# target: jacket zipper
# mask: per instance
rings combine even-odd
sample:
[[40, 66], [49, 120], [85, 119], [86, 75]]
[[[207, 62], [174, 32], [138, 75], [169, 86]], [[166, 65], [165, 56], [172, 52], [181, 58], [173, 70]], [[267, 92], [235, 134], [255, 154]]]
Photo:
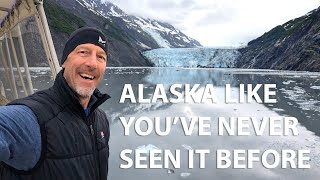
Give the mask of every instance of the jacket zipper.
[[100, 172], [99, 157], [97, 146], [97, 138], [95, 136], [95, 132], [93, 122], [90, 117], [89, 119], [88, 116], [86, 119], [88, 123], [89, 120], [89, 127], [91, 135], [92, 142], [93, 146], [92, 149], [93, 147], [94, 156], [96, 159], [96, 167], [97, 167], [96, 171], [98, 178], [98, 180], [100, 180]]

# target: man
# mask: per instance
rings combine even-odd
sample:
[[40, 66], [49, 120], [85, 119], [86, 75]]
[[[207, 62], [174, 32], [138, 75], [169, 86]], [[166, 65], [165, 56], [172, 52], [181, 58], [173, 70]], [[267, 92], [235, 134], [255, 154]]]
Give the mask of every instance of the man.
[[63, 68], [58, 74], [53, 86], [46, 90], [38, 92], [28, 97], [16, 100], [4, 107], [0, 107], [0, 180], [7, 180], [23, 179], [34, 180], [48, 180], [52, 179], [57, 180], [107, 180], [108, 166], [109, 149], [108, 143], [110, 134], [108, 121], [104, 112], [97, 108], [110, 97], [106, 94], [102, 94], [96, 88], [102, 79], [104, 74], [107, 58], [107, 49], [106, 38], [101, 31], [93, 28], [86, 27], [79, 29], [72, 33], [65, 46], [60, 64]]

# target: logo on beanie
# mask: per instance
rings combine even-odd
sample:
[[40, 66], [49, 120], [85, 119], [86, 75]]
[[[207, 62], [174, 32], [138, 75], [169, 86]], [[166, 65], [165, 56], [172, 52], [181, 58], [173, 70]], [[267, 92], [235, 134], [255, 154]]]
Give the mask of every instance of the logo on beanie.
[[99, 38], [98, 43], [104, 46], [105, 46], [106, 42], [107, 41], [104, 41], [99, 35]]

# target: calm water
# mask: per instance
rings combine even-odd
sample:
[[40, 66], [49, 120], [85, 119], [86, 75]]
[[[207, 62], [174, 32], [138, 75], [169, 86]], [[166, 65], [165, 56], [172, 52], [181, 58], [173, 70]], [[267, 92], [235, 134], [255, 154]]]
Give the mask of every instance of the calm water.
[[[199, 180], [226, 179], [254, 179], [269, 180], [273, 179], [314, 180], [320, 177], [320, 98], [320, 73], [299, 73], [284, 71], [271, 71], [228, 69], [188, 69], [166, 68], [107, 68], [105, 78], [100, 86], [100, 90], [109, 94], [112, 98], [102, 105], [111, 123], [109, 178], [111, 180], [133, 179], [174, 180], [182, 179]], [[265, 169], [260, 162], [254, 163], [252, 169], [217, 169], [215, 152], [219, 149], [226, 149], [230, 151], [237, 149], [257, 149], [261, 151], [273, 149], [279, 152], [284, 149], [300, 150], [305, 149], [310, 150], [310, 169], [283, 169], [279, 166], [273, 169]], [[124, 84], [131, 84], [136, 95], [139, 84], [144, 84], [145, 99], [153, 95], [156, 84], [163, 84], [167, 89], [173, 84], [200, 84], [202, 88], [207, 84], [213, 84], [218, 102], [197, 104], [191, 103], [182, 103], [174, 104], [160, 102], [149, 104], [134, 104], [127, 101], [119, 103], [120, 98]], [[277, 116], [292, 116], [298, 119], [298, 136], [270, 136], [266, 134], [258, 137], [253, 134], [249, 136], [218, 136], [218, 117], [241, 117], [239, 116], [257, 117], [257, 118]], [[131, 127], [129, 136], [124, 136], [124, 129], [118, 117], [128, 118], [132, 116], [137, 117], [147, 117], [151, 118], [158, 117], [162, 119], [161, 124], [164, 128], [164, 117], [184, 116], [188, 119], [194, 116], [211, 117], [210, 128], [211, 136], [198, 136], [196, 132], [190, 136], [185, 136], [179, 123], [173, 125], [168, 136], [159, 136], [154, 133], [144, 137], [137, 135]], [[150, 144], [162, 150], [181, 150], [181, 166], [178, 170], [170, 166], [170, 170], [166, 169], [121, 169], [119, 164], [127, 164], [120, 157], [120, 152], [125, 149], [135, 150], [140, 146]], [[225, 84], [231, 84], [233, 88], [232, 95], [239, 93], [239, 84], [277, 84], [276, 97], [278, 102], [274, 104], [247, 103], [243, 104], [226, 104], [224, 100]], [[204, 169], [199, 169], [199, 158], [195, 155], [193, 169], [188, 169], [187, 151], [191, 149], [209, 149], [211, 153], [207, 155]], [[35, 89], [43, 89], [51, 85], [50, 77], [43, 70], [32, 71], [33, 80]], [[252, 133], [254, 128], [250, 125], [248, 130]], [[146, 126], [144, 123], [141, 129], [146, 130]], [[274, 160], [270, 156], [269, 161]], [[159, 160], [156, 164], [161, 164]]]

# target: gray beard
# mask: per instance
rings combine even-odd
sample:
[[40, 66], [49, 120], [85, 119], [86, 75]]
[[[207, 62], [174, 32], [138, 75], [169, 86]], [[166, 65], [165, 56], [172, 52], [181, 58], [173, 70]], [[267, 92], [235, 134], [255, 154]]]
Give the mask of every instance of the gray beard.
[[80, 87], [76, 87], [75, 91], [78, 95], [79, 96], [85, 98], [91, 97], [95, 89], [95, 87], [85, 87], [87, 88]]

